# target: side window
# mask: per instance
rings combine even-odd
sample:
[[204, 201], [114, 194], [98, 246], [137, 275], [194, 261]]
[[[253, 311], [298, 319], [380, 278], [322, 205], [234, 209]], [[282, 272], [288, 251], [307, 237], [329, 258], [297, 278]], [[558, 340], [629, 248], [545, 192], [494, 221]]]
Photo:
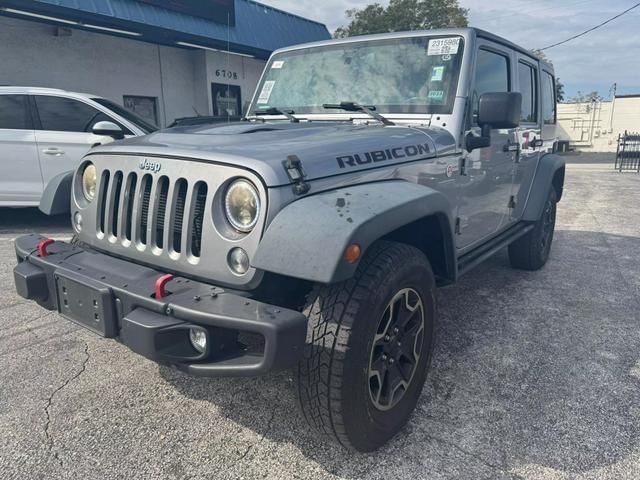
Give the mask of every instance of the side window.
[[523, 62], [519, 62], [518, 67], [519, 85], [522, 96], [522, 108], [521, 121], [527, 123], [536, 123], [538, 119], [537, 110], [538, 101], [537, 100], [537, 70], [531, 66]]
[[479, 98], [483, 93], [498, 92], [506, 92], [510, 90], [509, 60], [507, 56], [484, 49], [480, 49], [478, 52], [475, 75], [475, 85], [473, 103], [474, 113], [474, 118], [477, 117], [479, 106]]
[[76, 100], [60, 97], [35, 95], [35, 100], [40, 120], [42, 130], [73, 132], [89, 132], [94, 123], [96, 118], [103, 115], [100, 111], [86, 104]]
[[556, 124], [556, 99], [555, 84], [553, 76], [547, 72], [543, 72], [542, 79], [543, 121], [544, 119], [544, 124]]
[[28, 103], [28, 97], [25, 95], [0, 95], [0, 129], [33, 129]]

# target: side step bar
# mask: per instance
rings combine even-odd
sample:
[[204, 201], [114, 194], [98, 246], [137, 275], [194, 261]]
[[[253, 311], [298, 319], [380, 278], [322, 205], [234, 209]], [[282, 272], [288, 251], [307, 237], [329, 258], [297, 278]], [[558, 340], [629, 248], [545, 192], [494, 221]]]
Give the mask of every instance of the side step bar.
[[483, 262], [503, 248], [507, 246], [516, 240], [534, 229], [534, 224], [530, 223], [517, 224], [470, 252], [459, 258], [458, 263], [458, 275], [463, 274]]

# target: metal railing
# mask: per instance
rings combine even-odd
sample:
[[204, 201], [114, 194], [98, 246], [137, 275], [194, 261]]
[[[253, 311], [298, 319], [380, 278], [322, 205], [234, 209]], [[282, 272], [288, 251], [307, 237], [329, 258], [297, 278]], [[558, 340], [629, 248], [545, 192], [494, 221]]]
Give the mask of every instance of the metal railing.
[[625, 131], [625, 133], [618, 136], [618, 141], [615, 165], [616, 170], [621, 171], [634, 171], [640, 174], [640, 133], [636, 132], [632, 133]]

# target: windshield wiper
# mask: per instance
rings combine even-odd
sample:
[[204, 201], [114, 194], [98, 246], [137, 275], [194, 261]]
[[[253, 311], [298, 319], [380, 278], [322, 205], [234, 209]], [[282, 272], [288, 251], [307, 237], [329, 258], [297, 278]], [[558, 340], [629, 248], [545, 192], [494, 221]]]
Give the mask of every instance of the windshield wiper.
[[371, 117], [379, 121], [383, 124], [389, 126], [396, 125], [388, 119], [376, 112], [375, 113], [376, 106], [367, 106], [361, 105], [357, 103], [351, 102], [342, 102], [339, 104], [325, 104], [322, 106], [326, 109], [339, 109], [347, 111], [356, 112], [360, 112], [365, 113]]
[[291, 110], [281, 110], [277, 108], [272, 107], [267, 109], [254, 111], [254, 115], [279, 115], [284, 116], [288, 119], [293, 123], [299, 123], [299, 119], [293, 116], [295, 112]]

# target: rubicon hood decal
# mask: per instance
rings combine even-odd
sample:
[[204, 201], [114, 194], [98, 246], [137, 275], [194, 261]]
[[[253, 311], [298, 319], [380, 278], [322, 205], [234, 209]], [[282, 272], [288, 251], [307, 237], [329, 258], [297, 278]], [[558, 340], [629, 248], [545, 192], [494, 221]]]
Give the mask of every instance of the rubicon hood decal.
[[431, 153], [431, 149], [428, 143], [423, 144], [411, 145], [404, 147], [398, 147], [382, 150], [378, 150], [361, 154], [357, 153], [352, 155], [344, 155], [336, 158], [338, 165], [341, 169], [374, 163], [375, 162], [381, 162], [389, 160], [412, 159], [421, 155], [426, 157]]
[[93, 149], [92, 154], [112, 153], [142, 156], [150, 161], [143, 168], [157, 169], [158, 158], [182, 158], [186, 161], [192, 161], [230, 164], [251, 170], [260, 176], [267, 187], [287, 185], [293, 182], [283, 167], [283, 162], [292, 155], [298, 157], [305, 174], [305, 182], [327, 177], [427, 159], [452, 153], [456, 147], [454, 138], [447, 130], [437, 127], [355, 125], [350, 122], [318, 122], [298, 123], [270, 122], [258, 124], [244, 122], [239, 124], [200, 126], [192, 129], [184, 128], [168, 129], [149, 135], [116, 142]]

